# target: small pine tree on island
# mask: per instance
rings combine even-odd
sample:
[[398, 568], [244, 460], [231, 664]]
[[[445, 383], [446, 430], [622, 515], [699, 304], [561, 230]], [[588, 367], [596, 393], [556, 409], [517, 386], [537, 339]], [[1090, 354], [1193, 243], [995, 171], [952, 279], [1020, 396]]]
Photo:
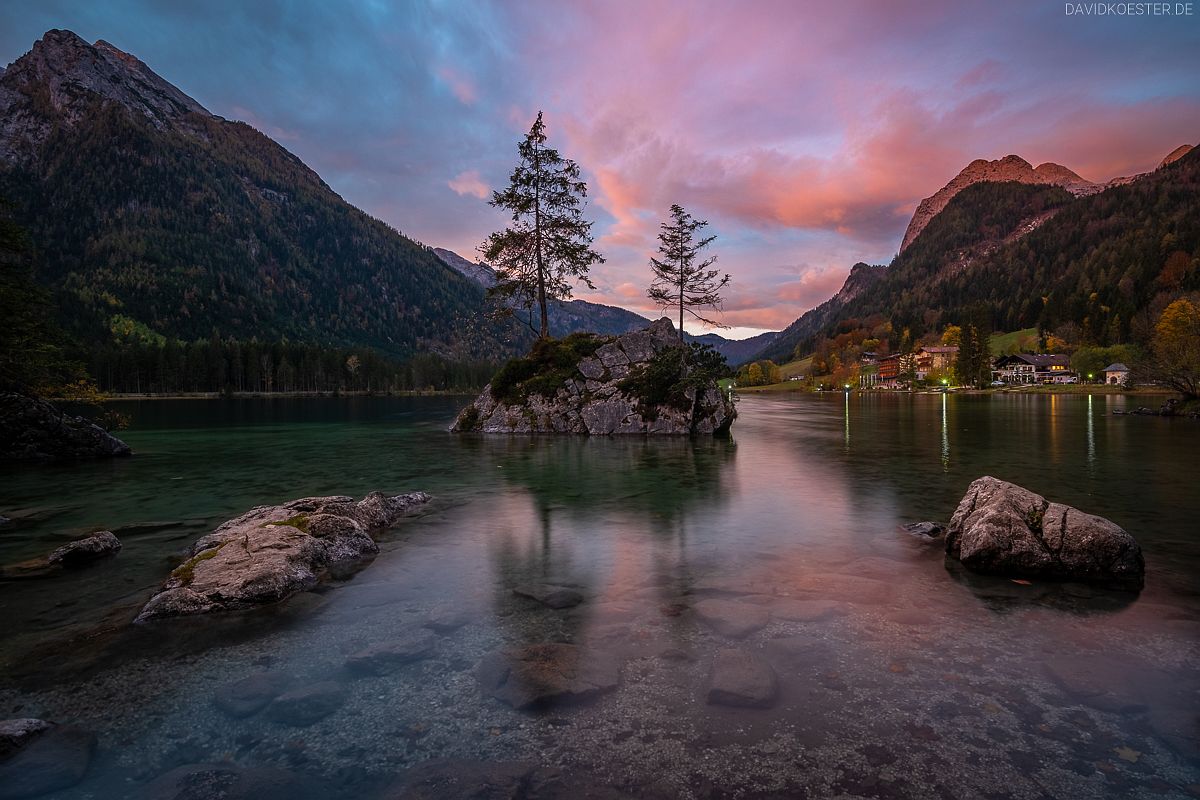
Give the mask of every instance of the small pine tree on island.
[[571, 298], [571, 280], [579, 280], [594, 289], [589, 277], [590, 266], [605, 261], [592, 247], [591, 223], [583, 220], [581, 200], [586, 197], [587, 188], [576, 163], [545, 144], [547, 140], [541, 111], [518, 148], [520, 161], [514, 170], [507, 189], [494, 192], [490, 204], [511, 212], [512, 225], [501, 231], [492, 233], [478, 250], [495, 270], [497, 283], [487, 292], [501, 317], [511, 315], [514, 307], [530, 310], [536, 306], [540, 314], [540, 325], [535, 329], [530, 321], [526, 323], [543, 339], [549, 337], [548, 300]]
[[660, 258], [651, 258], [654, 280], [648, 290], [648, 297], [664, 309], [678, 309], [678, 334], [682, 344], [684, 337], [684, 317], [685, 311], [704, 324], [715, 327], [728, 327], [699, 314], [695, 309], [709, 307], [719, 310], [722, 302], [721, 291], [730, 281], [730, 276], [711, 268], [716, 261], [715, 255], [698, 262], [700, 252], [715, 240], [715, 235], [697, 239], [697, 234], [708, 225], [707, 221], [696, 219], [677, 204], [671, 206], [669, 221], [660, 224], [659, 247]]

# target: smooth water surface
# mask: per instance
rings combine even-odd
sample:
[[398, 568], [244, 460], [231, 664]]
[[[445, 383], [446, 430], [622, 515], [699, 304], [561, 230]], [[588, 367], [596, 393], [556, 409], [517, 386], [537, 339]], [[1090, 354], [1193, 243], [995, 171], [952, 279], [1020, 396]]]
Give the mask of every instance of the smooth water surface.
[[[4, 468], [0, 483], [0, 565], [38, 557], [91, 529], [114, 529], [125, 545], [116, 559], [44, 579], [0, 579], [0, 717], [34, 716], [82, 725], [99, 733], [99, 747], [86, 779], [61, 797], [120, 797], [179, 764], [222, 762], [289, 770], [346, 797], [373, 797], [405, 770], [432, 759], [516, 760], [556, 766], [636, 797], [1200, 797], [1200, 493], [1196, 486], [1200, 422], [1110, 415], [1127, 400], [1111, 396], [802, 396], [744, 398], [731, 440], [463, 437], [445, 433], [462, 399], [380, 398], [146, 402], [124, 405], [135, 458], [107, 463]], [[428, 490], [435, 500], [382, 536], [380, 556], [355, 577], [266, 610], [132, 627], [131, 618], [198, 536], [252, 506], [319, 494], [360, 494]], [[971, 576], [943, 558], [941, 547], [900, 531], [906, 521], [947, 520], [971, 479], [992, 474], [1120, 523], [1138, 538], [1147, 556], [1147, 587], [1141, 594]], [[566, 641], [622, 664], [619, 688], [585, 703], [520, 713], [480, 691], [475, 664], [493, 649]], [[264, 669], [288, 675], [298, 685], [334, 680], [348, 691], [344, 706], [310, 726], [297, 728], [259, 714], [232, 720], [212, 704], [217, 688]], [[751, 651], [768, 661], [779, 677], [779, 699], [768, 709], [727, 708], [705, 702], [713, 655], [724, 647]], [[465, 616], [466, 624], [439, 637], [434, 655], [387, 676], [357, 677], [345, 671], [346, 655], [420, 629], [432, 616]], [[769, 610], [769, 624], [739, 640], [721, 636], [699, 618], [694, 605], [716, 597]], [[573, 609], [554, 610], [511, 593], [516, 585], [541, 582], [577, 587], [587, 600]]]

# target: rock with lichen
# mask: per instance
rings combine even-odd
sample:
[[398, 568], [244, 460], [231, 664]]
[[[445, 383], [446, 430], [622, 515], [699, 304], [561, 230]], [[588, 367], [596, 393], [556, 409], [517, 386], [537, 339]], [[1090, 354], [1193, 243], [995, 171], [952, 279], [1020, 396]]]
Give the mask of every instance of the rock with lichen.
[[188, 559], [178, 566], [142, 609], [136, 621], [240, 609], [279, 601], [316, 586], [323, 578], [351, 574], [379, 551], [371, 533], [389, 527], [402, 515], [430, 499], [423, 491], [391, 497], [375, 491], [359, 501], [347, 496], [305, 498], [274, 506], [261, 506], [227, 522], [196, 542]]

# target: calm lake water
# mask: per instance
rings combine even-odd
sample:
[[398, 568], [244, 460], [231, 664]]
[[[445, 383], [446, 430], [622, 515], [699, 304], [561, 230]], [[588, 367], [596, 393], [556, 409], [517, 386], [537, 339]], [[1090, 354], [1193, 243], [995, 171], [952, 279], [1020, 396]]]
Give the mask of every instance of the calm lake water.
[[[145, 402], [127, 405], [134, 459], [72, 466], [5, 467], [0, 477], [0, 564], [34, 558], [91, 529], [114, 529], [125, 545], [116, 559], [51, 578], [0, 581], [0, 717], [41, 717], [94, 729], [100, 742], [85, 781], [57, 797], [121, 797], [180, 764], [224, 762], [299, 773], [320, 797], [380, 797], [395, 775], [432, 759], [515, 760], [551, 765], [637, 797], [1184, 798], [1200, 796], [1200, 422], [1111, 416], [1111, 409], [1146, 401], [1109, 396], [808, 396], [743, 398], [731, 440], [460, 437], [444, 432], [463, 399], [377, 398]], [[435, 500], [385, 534], [375, 562], [353, 578], [267, 610], [133, 627], [129, 621], [196, 537], [252, 506], [319, 494], [357, 494], [427, 490]], [[900, 531], [903, 522], [948, 519], [969, 481], [992, 474], [1119, 523], [1145, 548], [1148, 584], [1140, 595], [972, 576], [944, 560], [941, 548]], [[493, 649], [542, 642], [568, 642], [622, 663], [620, 687], [587, 703], [520, 713], [481, 692], [474, 666]], [[290, 676], [296, 686], [332, 680], [346, 689], [345, 704], [310, 726], [297, 728], [260, 714], [232, 720], [212, 703], [220, 687], [265, 669]], [[732, 647], [757, 653], [779, 674], [779, 699], [768, 709], [709, 706], [705, 692], [714, 653]], [[466, 625], [439, 637], [433, 656], [384, 677], [353, 677], [343, 668], [348, 654], [420, 629], [432, 614], [466, 615]], [[770, 622], [741, 640], [722, 637], [700, 619], [694, 605], [714, 597], [767, 609]], [[512, 594], [513, 586], [537, 581], [578, 587], [587, 600], [573, 609], [554, 610]]]

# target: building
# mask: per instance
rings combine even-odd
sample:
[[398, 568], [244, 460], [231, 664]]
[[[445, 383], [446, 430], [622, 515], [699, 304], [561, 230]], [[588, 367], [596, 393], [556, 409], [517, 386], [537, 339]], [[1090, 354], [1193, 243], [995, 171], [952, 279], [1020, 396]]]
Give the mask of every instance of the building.
[[930, 373], [936, 372], [946, 376], [953, 367], [959, 350], [958, 346], [927, 346], [920, 348], [916, 355], [916, 375], [918, 380], [924, 380]]
[[1111, 385], [1125, 385], [1129, 379], [1130, 371], [1129, 367], [1119, 361], [1109, 365], [1103, 369], [1104, 377], [1104, 383]]
[[901, 370], [900, 359], [900, 355], [893, 355], [878, 359], [876, 366], [876, 386], [893, 388], [899, 385], [899, 378]]
[[1013, 384], [1073, 383], [1078, 379], [1070, 369], [1070, 356], [1059, 354], [1034, 354], [1023, 353], [998, 357], [993, 363], [993, 379]]

